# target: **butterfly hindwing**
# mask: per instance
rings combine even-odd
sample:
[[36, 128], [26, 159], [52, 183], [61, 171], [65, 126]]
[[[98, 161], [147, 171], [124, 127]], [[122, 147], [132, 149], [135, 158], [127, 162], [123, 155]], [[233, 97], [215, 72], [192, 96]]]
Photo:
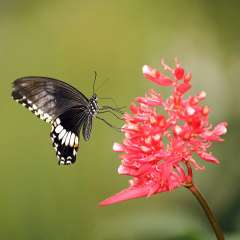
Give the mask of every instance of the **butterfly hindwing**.
[[87, 112], [87, 108], [83, 106], [78, 106], [68, 110], [62, 114], [57, 118], [55, 120], [52, 125], [52, 130], [50, 136], [52, 140], [54, 149], [55, 149], [57, 157], [59, 161], [59, 164], [70, 164], [74, 163], [76, 159], [76, 155], [79, 148], [79, 134], [81, 129], [88, 117]]
[[88, 104], [88, 100], [83, 94], [73, 87], [68, 84], [56, 79], [44, 77], [24, 77], [18, 79], [13, 82], [13, 86], [12, 97], [21, 104], [27, 108], [31, 111], [37, 116], [43, 120], [47, 122], [51, 122], [57, 117], [65, 111], [70, 108], [79, 104], [86, 105]]

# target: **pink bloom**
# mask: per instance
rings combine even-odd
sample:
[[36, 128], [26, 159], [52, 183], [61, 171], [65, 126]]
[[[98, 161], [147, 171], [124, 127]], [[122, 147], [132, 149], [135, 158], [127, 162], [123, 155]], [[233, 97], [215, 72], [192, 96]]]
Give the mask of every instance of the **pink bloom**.
[[[128, 188], [101, 202], [101, 205], [107, 205], [130, 199], [142, 197], [147, 197], [162, 192], [166, 192], [185, 185], [192, 181], [192, 168], [198, 170], [204, 170], [203, 162], [218, 163], [220, 161], [207, 150], [213, 142], [223, 141], [221, 136], [227, 132], [227, 122], [221, 122], [213, 128], [208, 119], [209, 111], [208, 106], [202, 105], [201, 101], [205, 99], [206, 93], [202, 91], [194, 96], [185, 97], [185, 94], [191, 89], [191, 74], [187, 74], [177, 61], [174, 70], [162, 62], [164, 70], [170, 72], [169, 77], [157, 70], [147, 65], [143, 66], [143, 73], [145, 78], [161, 86], [170, 87], [172, 91], [170, 96], [164, 100], [162, 96], [158, 92], [151, 90], [143, 97], [137, 97], [135, 102], [130, 107], [131, 114], [124, 114], [125, 123], [122, 128], [125, 138], [122, 144], [115, 143], [113, 147], [113, 151], [120, 152], [121, 164], [118, 169], [118, 174], [132, 176]], [[199, 157], [204, 161], [199, 165], [196, 160]]]

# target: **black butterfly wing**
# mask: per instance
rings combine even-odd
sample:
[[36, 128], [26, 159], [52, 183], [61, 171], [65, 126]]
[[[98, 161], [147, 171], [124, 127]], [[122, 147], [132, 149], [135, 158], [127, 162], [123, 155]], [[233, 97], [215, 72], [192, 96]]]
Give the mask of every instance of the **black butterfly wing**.
[[25, 77], [17, 79], [13, 83], [13, 87], [12, 96], [14, 99], [34, 113], [38, 117], [47, 122], [51, 122], [64, 112], [72, 107], [80, 104], [85, 106], [88, 104], [88, 100], [83, 94], [73, 87], [66, 83], [56, 79], [45, 77]]
[[[81, 129], [86, 121], [89, 121], [89, 116], [88, 105], [89, 101], [83, 94], [73, 87], [59, 80], [45, 77], [23, 77], [25, 78], [20, 78], [14, 81], [13, 86], [12, 97], [21, 104], [27, 108], [40, 118], [52, 124], [52, 130], [50, 134], [57, 157], [59, 159], [59, 163], [64, 164], [70, 164], [75, 162], [77, 153], [79, 146], [79, 134]], [[88, 140], [90, 136], [89, 130], [84, 130], [85, 134], [84, 140]]]
[[79, 146], [79, 135], [80, 131], [85, 124], [88, 118], [88, 110], [86, 106], [77, 106], [66, 111], [62, 114], [53, 122], [51, 134], [50, 134], [56, 154], [60, 164], [68, 165], [74, 163], [76, 160], [76, 156]]

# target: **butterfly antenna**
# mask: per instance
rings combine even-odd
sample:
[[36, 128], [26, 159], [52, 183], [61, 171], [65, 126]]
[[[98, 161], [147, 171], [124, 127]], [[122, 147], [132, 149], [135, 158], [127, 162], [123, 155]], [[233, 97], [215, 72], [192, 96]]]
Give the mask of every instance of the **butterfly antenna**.
[[109, 79], [105, 79], [102, 83], [96, 90], [97, 92], [102, 88], [104, 87], [107, 81], [109, 81]]
[[95, 85], [97, 76], [97, 72], [95, 71], [94, 71], [95, 76], [94, 76], [93, 89], [93, 94], [95, 94]]
[[121, 128], [119, 127], [114, 126], [103, 118], [102, 118], [98, 116], [96, 116], [96, 118], [102, 121], [107, 125], [115, 130], [119, 132], [121, 132]]
[[99, 109], [102, 110], [108, 110], [112, 111], [110, 110], [117, 112], [121, 114], [125, 114], [124, 113], [122, 110], [126, 108], [125, 106], [121, 107], [113, 107], [106, 105], [103, 106]]

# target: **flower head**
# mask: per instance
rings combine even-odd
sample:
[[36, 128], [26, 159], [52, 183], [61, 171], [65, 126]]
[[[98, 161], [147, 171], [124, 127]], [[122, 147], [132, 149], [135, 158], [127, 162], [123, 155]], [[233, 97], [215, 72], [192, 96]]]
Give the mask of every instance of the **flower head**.
[[192, 169], [201, 170], [205, 167], [195, 161], [198, 155], [203, 161], [217, 164], [220, 161], [213, 155], [208, 150], [212, 143], [223, 141], [221, 135], [225, 134], [227, 130], [227, 122], [222, 122], [213, 127], [209, 122], [209, 107], [200, 103], [206, 98], [206, 93], [202, 91], [193, 96], [185, 97], [186, 93], [191, 89], [191, 73], [187, 74], [176, 59], [174, 68], [169, 67], [162, 60], [162, 66], [166, 72], [170, 72], [169, 77], [157, 70], [147, 65], [143, 66], [143, 73], [144, 77], [158, 85], [171, 88], [171, 95], [164, 100], [160, 93], [152, 89], [143, 97], [137, 97], [135, 101], [130, 107], [131, 114], [126, 113], [124, 116], [125, 123], [122, 128], [125, 138], [122, 144], [116, 143], [113, 146], [113, 151], [120, 152], [121, 164], [118, 169], [118, 174], [131, 176], [133, 178], [129, 181], [130, 187], [103, 201], [100, 205], [106, 205], [130, 199], [147, 196], [148, 197], [157, 193], [169, 191], [181, 186], [185, 186], [192, 181]]

